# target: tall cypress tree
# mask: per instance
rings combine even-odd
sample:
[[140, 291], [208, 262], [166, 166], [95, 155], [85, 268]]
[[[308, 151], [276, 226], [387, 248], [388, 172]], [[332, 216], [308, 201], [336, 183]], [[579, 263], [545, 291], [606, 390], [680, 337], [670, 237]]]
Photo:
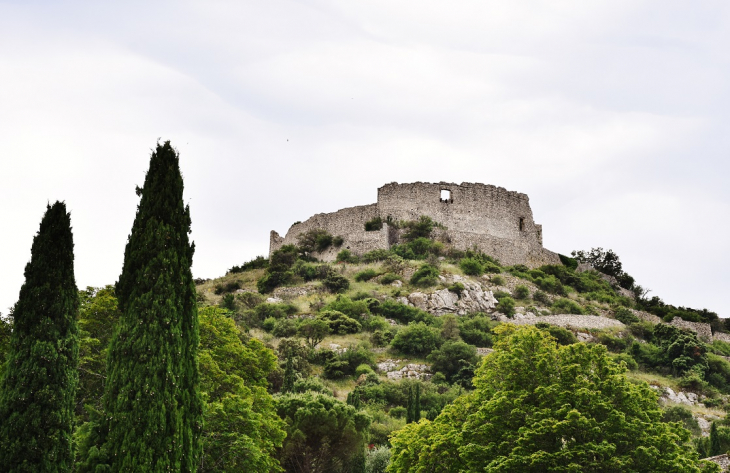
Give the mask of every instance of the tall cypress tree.
[[116, 287], [121, 318], [109, 348], [107, 366], [108, 377], [104, 399], [108, 427], [104, 450], [112, 471], [192, 472], [196, 470], [201, 447], [200, 436], [202, 425], [202, 400], [200, 396], [197, 351], [199, 340], [197, 312], [191, 266], [194, 249], [188, 238], [191, 223], [189, 209], [183, 202], [183, 182], [179, 167], [179, 157], [168, 141], [152, 152], [149, 168], [145, 180], [137, 213], [125, 251], [123, 270]]
[[7, 366], [0, 387], [0, 470], [8, 472], [71, 472], [73, 459], [72, 444], [74, 399], [78, 381], [78, 331], [76, 321], [79, 303], [74, 274], [73, 240], [69, 215], [63, 202], [57, 202], [52, 206], [48, 206], [32, 245], [31, 258], [25, 269], [25, 280], [13, 311], [14, 320]]

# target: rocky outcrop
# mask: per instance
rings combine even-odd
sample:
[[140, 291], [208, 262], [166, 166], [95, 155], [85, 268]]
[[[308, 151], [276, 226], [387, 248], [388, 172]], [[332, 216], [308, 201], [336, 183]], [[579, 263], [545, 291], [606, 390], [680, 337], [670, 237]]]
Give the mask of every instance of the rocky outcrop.
[[689, 406], [694, 406], [698, 404], [699, 400], [697, 393], [679, 391], [677, 392], [668, 387], [664, 387], [662, 391], [664, 392], [660, 391], [660, 401], [665, 403], [669, 402], [677, 404], [683, 404]]
[[431, 378], [430, 369], [428, 365], [423, 364], [409, 363], [398, 369], [396, 366], [406, 360], [393, 360], [389, 359], [377, 364], [378, 370], [385, 373], [388, 379], [396, 380], [409, 378], [412, 379], [421, 379], [426, 380]]
[[432, 293], [415, 292], [405, 297], [398, 298], [399, 302], [422, 309], [438, 316], [450, 313], [460, 315], [469, 313], [490, 311], [496, 307], [497, 301], [490, 290], [486, 290], [477, 282], [455, 275], [445, 281], [461, 283], [464, 287], [460, 294], [446, 289], [438, 290]]
[[730, 459], [727, 454], [720, 455], [703, 459], [703, 460], [708, 461], [715, 463], [721, 467], [721, 472], [726, 472], [730, 470]]

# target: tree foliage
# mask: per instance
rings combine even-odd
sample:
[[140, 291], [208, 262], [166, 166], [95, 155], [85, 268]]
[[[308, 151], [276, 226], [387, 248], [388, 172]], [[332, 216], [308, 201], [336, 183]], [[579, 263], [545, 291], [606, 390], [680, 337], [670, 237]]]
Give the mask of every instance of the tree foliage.
[[283, 422], [278, 418], [272, 397], [267, 391], [267, 377], [277, 366], [276, 356], [259, 341], [245, 337], [225, 311], [214, 307], [208, 307], [200, 309], [200, 359], [201, 387], [206, 399], [205, 420], [202, 438], [203, 451], [198, 472], [237, 472], [242, 471], [273, 472], [282, 470], [275, 456], [275, 449], [281, 447], [285, 435]]
[[361, 455], [366, 438], [367, 430], [371, 420], [367, 414], [358, 411], [353, 407], [325, 394], [306, 392], [299, 394], [284, 394], [277, 398], [276, 404], [279, 416], [287, 422], [287, 436], [281, 451], [281, 462], [287, 472], [298, 473], [348, 473], [351, 462]]
[[665, 424], [654, 394], [648, 386], [630, 383], [623, 374], [623, 368], [612, 361], [603, 346], [576, 344], [560, 347], [545, 333], [533, 327], [505, 325], [496, 331], [501, 335], [494, 352], [486, 357], [474, 380], [475, 390], [444, 409], [434, 422], [424, 421], [409, 425], [392, 438], [393, 456], [390, 472], [419, 471], [442, 472], [473, 471], [508, 472], [520, 471], [531, 472], [584, 471], [603, 472], [624, 471], [647, 472], [701, 472], [696, 454], [687, 444], [689, 433], [678, 424]]
[[68, 214], [64, 203], [58, 202], [48, 206], [32, 245], [30, 262], [25, 267], [25, 282], [21, 288], [18, 301], [13, 310], [13, 323], [6, 369], [0, 384], [0, 461], [4, 472], [63, 472], [72, 470], [72, 439], [74, 419], [74, 401], [78, 380], [78, 330], [76, 320], [79, 303], [74, 274], [73, 238]]
[[190, 270], [194, 249], [188, 238], [191, 223], [189, 208], [183, 204], [183, 182], [179, 167], [179, 157], [168, 141], [152, 153], [134, 224], [125, 250], [124, 267], [116, 288], [121, 318], [110, 345], [107, 366], [108, 378], [105, 390], [104, 403], [108, 425], [100, 431], [107, 434], [100, 458], [105, 458], [113, 471], [196, 471], [201, 450], [202, 400], [199, 392], [198, 349], [199, 337], [195, 287]]

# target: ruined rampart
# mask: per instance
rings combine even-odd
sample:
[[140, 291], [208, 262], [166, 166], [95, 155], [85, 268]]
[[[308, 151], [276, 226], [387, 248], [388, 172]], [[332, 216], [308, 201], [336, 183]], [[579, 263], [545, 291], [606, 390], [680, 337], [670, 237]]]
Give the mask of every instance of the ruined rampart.
[[544, 249], [542, 245], [542, 227], [534, 222], [527, 195], [488, 185], [472, 183], [417, 183], [408, 184], [389, 183], [378, 189], [377, 203], [344, 209], [337, 212], [318, 214], [303, 222], [293, 225], [284, 237], [272, 230], [270, 244], [270, 254], [285, 244], [296, 244], [298, 235], [313, 229], [323, 229], [335, 236], [340, 236], [345, 240], [340, 248], [332, 248], [317, 256], [326, 261], [333, 261], [340, 250], [347, 249], [358, 255], [376, 249], [387, 249], [398, 240], [393, 238], [394, 232], [386, 225], [379, 231], [365, 231], [365, 222], [380, 216], [382, 220], [401, 221], [415, 220], [424, 214], [447, 228], [445, 235], [449, 243], [458, 249], [465, 250], [475, 248], [497, 258], [504, 265], [523, 264], [531, 267], [560, 263], [557, 254]]

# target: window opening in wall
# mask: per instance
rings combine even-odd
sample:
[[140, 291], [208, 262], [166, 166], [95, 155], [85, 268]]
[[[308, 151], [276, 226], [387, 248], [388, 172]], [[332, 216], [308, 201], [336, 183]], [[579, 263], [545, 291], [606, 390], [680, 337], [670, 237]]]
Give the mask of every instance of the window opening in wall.
[[441, 189], [440, 194], [440, 201], [442, 202], [453, 203], [453, 200], [452, 195], [450, 190], [446, 189]]
[[519, 229], [520, 231], [524, 231], [524, 219], [525, 218], [521, 217], [519, 219]]

